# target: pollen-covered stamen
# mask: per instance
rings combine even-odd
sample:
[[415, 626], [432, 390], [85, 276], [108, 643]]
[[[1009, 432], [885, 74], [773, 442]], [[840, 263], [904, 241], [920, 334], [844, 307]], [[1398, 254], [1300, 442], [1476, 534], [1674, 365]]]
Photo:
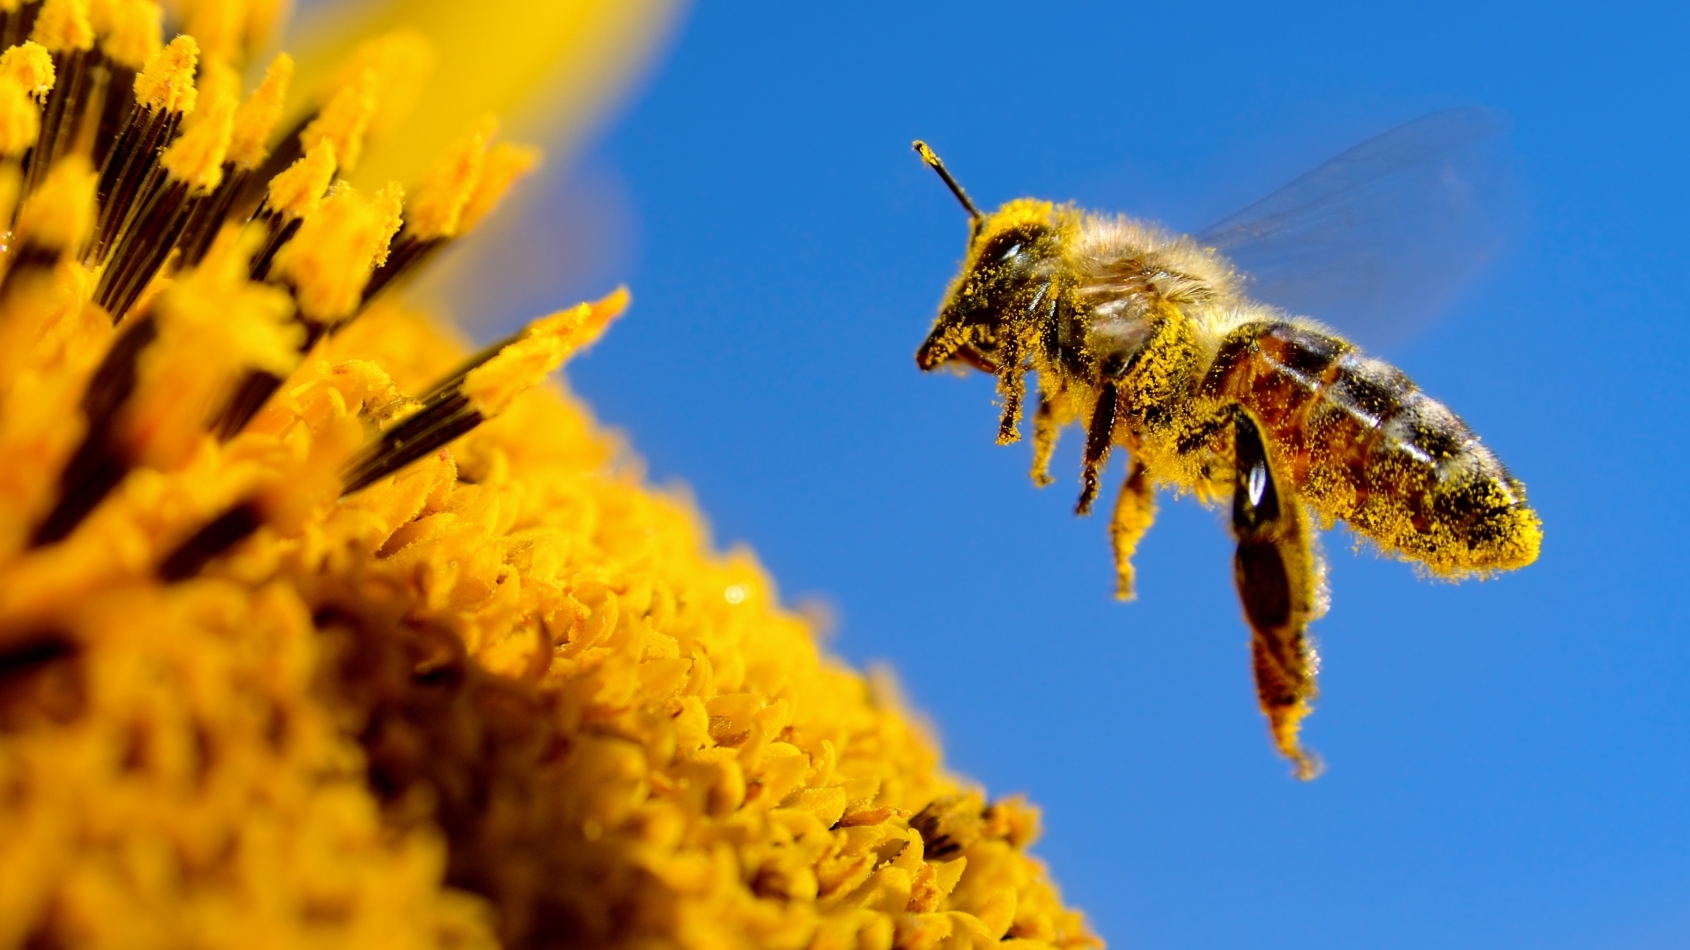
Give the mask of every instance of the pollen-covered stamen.
[[136, 464], [172, 469], [186, 461], [202, 437], [202, 420], [227, 391], [236, 369], [242, 366], [277, 372], [292, 364], [300, 330], [290, 322], [291, 304], [283, 291], [246, 280], [246, 256], [250, 249], [232, 240], [209, 255], [203, 265], [178, 281], [148, 313], [125, 326], [91, 379], [81, 404], [87, 428], [84, 439], [61, 474], [59, 500], [34, 533], [34, 546], [61, 541], [101, 503]]
[[33, 41], [26, 41], [6, 48], [0, 55], [0, 72], [18, 82], [37, 103], [43, 103], [55, 85], [56, 77], [51, 54], [43, 46]]
[[[335, 143], [344, 155], [349, 144], [361, 152], [363, 136], [385, 134], [399, 124], [415, 104], [434, 63], [434, 53], [428, 41], [415, 30], [399, 30], [362, 43], [340, 67], [317, 100], [317, 108], [294, 123], [235, 204], [236, 214], [251, 213], [262, 197], [262, 184], [304, 156], [336, 109], [351, 113], [349, 107], [358, 96], [369, 94], [368, 112], [356, 117], [360, 125], [358, 140]], [[357, 153], [344, 165], [349, 170], [357, 164]]]
[[265, 235], [251, 263], [251, 278], [262, 281], [268, 277], [276, 252], [296, 235], [302, 222], [316, 211], [328, 190], [337, 168], [333, 142], [323, 139], [297, 161], [270, 180], [264, 202], [252, 219], [264, 228]]
[[475, 364], [455, 372], [430, 389], [420, 409], [381, 434], [351, 459], [343, 473], [346, 494], [358, 491], [442, 447], [504, 411], [518, 396], [534, 387], [582, 347], [589, 346], [626, 307], [629, 297], [622, 289], [593, 304], [582, 304], [536, 321]]
[[85, 160], [73, 156], [60, 163], [43, 188], [28, 199], [22, 210], [4, 277], [0, 277], [0, 393], [6, 393], [16, 381], [19, 372], [52, 329], [82, 306], [80, 285], [84, 277], [73, 263], [75, 250], [85, 238], [92, 214], [93, 178]]
[[138, 193], [133, 211], [123, 226], [96, 289], [95, 300], [119, 321], [165, 264], [198, 206], [206, 201], [222, 182], [224, 159], [230, 138], [235, 102], [225, 86], [209, 87], [200, 107], [187, 123], [183, 133], [166, 149]]
[[137, 100], [134, 90], [135, 80], [162, 45], [162, 8], [152, 0], [107, 0], [91, 7], [90, 13], [102, 58], [98, 68], [105, 72], [107, 93], [98, 124], [93, 159], [96, 166], [102, 166], [118, 136], [134, 111]]
[[99, 181], [100, 216], [87, 258], [91, 264], [103, 263], [134, 208], [139, 191], [154, 169], [164, 146], [176, 135], [185, 116], [194, 110], [198, 95], [193, 83], [198, 64], [198, 46], [192, 37], [179, 36], [150, 57], [131, 85], [136, 103], [106, 153]]
[[197, 206], [179, 241], [182, 267], [193, 267], [202, 260], [223, 225], [235, 215], [234, 206], [250, 178], [263, 163], [268, 154], [267, 141], [277, 122], [294, 69], [293, 59], [284, 53], [274, 59], [257, 89], [235, 110], [227, 155], [223, 165], [223, 181], [211, 195]]
[[36, 17], [31, 37], [51, 55], [56, 80], [44, 103], [40, 134], [36, 147], [27, 161], [25, 194], [32, 192], [42, 184], [58, 158], [68, 153], [76, 141], [85, 117], [93, 124], [99, 113], [87, 114], [94, 104], [92, 66], [99, 56], [94, 50], [95, 37], [88, 15], [88, 0], [44, 0]]
[[419, 269], [442, 248], [471, 229], [494, 208], [513, 183], [538, 163], [538, 150], [502, 143], [486, 147], [496, 127], [490, 117], [473, 133], [453, 144], [433, 167], [407, 207], [406, 227], [397, 239], [391, 258], [376, 270], [365, 289], [366, 304], [388, 288]]
[[[363, 199], [348, 185], [340, 183], [320, 206], [297, 226], [297, 233], [275, 256], [274, 277], [288, 289], [297, 306], [297, 319], [304, 330], [295, 360], [302, 358], [326, 332], [355, 315], [361, 305], [363, 288], [378, 260], [385, 259], [390, 239], [398, 229], [402, 190], [392, 182], [370, 200]], [[240, 432], [277, 389], [287, 374], [255, 369], [239, 382], [232, 397], [216, 417], [211, 430], [221, 439], [228, 440]], [[325, 142], [317, 148], [332, 150]]]

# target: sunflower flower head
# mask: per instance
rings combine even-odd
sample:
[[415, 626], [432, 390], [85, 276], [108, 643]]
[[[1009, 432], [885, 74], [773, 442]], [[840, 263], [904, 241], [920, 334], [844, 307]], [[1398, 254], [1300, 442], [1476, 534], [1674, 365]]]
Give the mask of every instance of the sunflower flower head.
[[[688, 504], [642, 483], [637, 462], [549, 377], [629, 308], [626, 290], [544, 316], [476, 353], [391, 293], [476, 229], [540, 158], [536, 148], [501, 140], [493, 118], [469, 120], [412, 183], [353, 184], [348, 175], [431, 109], [424, 78], [441, 56], [425, 33], [397, 28], [357, 47], [289, 112], [295, 61], [247, 62], [277, 29], [276, 0], [9, 0], [0, 10], [0, 364], [0, 928], [0, 946], [594, 946], [862, 950], [1099, 945], [1028, 853], [1039, 814], [1019, 799], [994, 800], [941, 770], [935, 748], [887, 688], [828, 657], [749, 554], [716, 552]], [[628, 26], [607, 5], [571, 2], [576, 30]]]

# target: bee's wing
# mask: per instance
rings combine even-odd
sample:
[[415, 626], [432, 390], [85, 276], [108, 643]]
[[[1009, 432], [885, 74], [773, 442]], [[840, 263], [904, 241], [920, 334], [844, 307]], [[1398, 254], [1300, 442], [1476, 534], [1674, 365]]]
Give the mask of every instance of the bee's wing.
[[1327, 323], [1372, 348], [1398, 343], [1438, 315], [1505, 242], [1515, 220], [1503, 138], [1506, 126], [1500, 114], [1482, 108], [1458, 108], [1434, 113], [1398, 126], [1343, 153], [1241, 211], [1193, 235], [1200, 243], [1220, 250], [1249, 277], [1247, 292], [1256, 299]]

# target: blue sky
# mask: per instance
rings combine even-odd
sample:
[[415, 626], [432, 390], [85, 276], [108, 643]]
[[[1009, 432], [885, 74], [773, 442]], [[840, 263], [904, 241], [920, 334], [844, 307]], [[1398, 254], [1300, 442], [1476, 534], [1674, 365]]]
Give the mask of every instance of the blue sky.
[[[1157, 5], [861, 2], [852, 4], [698, 3], [665, 58], [571, 178], [541, 198], [558, 218], [558, 280], [508, 295], [486, 318], [508, 322], [627, 280], [636, 306], [593, 353], [571, 366], [571, 384], [648, 459], [653, 480], [690, 485], [721, 543], [754, 546], [791, 603], [822, 602], [838, 617], [831, 648], [853, 662], [886, 661], [937, 726], [952, 765], [998, 794], [1024, 791], [1044, 807], [1047, 832], [1037, 849], [1112, 946], [1140, 948], [1661, 948], [1690, 946], [1690, 599], [1686, 593], [1687, 350], [1687, 23], [1681, 6], [1464, 3]], [[1271, 750], [1250, 686], [1247, 637], [1231, 587], [1230, 546], [1219, 514], [1169, 498], [1138, 556], [1140, 601], [1115, 603], [1104, 522], [1072, 518], [1077, 437], [1057, 457], [1058, 486], [1039, 492], [1027, 480], [1028, 447], [997, 448], [990, 379], [920, 375], [911, 360], [964, 247], [962, 214], [908, 147], [917, 135], [934, 143], [982, 205], [1028, 194], [1141, 215], [1185, 231], [1210, 223], [1370, 135], [1439, 108], [1482, 104], [1507, 114], [1521, 220], [1512, 243], [1433, 326], [1384, 353], [1465, 418], [1527, 484], [1547, 530], [1540, 563], [1489, 583], [1439, 584], [1329, 534], [1333, 610], [1316, 628], [1324, 651], [1323, 694], [1305, 735], [1330, 768], [1316, 783], [1297, 784]]]

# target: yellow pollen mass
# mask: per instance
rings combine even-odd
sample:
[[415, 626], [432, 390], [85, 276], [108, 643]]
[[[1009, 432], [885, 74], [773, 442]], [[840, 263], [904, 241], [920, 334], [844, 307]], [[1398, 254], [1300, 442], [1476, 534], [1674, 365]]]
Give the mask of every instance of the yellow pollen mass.
[[147, 62], [162, 46], [162, 8], [152, 0], [108, 0], [110, 23], [108, 28], [102, 30], [96, 22], [96, 31], [104, 34], [100, 47], [110, 59], [119, 65], [138, 71], [144, 68]]
[[45, 0], [37, 16], [31, 38], [53, 53], [88, 50], [94, 46], [95, 36], [89, 17], [89, 0]]
[[182, 135], [164, 151], [159, 162], [175, 180], [188, 183], [194, 191], [203, 193], [217, 187], [223, 179], [223, 165], [231, 134], [235, 104], [225, 91], [219, 90], [205, 97], [201, 106], [191, 117]]
[[353, 171], [362, 152], [364, 136], [377, 105], [376, 94], [377, 76], [373, 69], [365, 68], [352, 81], [342, 86], [300, 135], [301, 144], [308, 150], [320, 141], [333, 141], [340, 168], [345, 171]]
[[262, 81], [247, 100], [240, 105], [235, 114], [228, 155], [229, 160], [238, 168], [249, 171], [256, 170], [269, 154], [267, 143], [278, 121], [294, 71], [294, 60], [285, 53], [280, 53], [271, 62]]
[[540, 319], [531, 324], [518, 339], [504, 347], [493, 357], [467, 374], [461, 388], [473, 407], [484, 417], [491, 418], [502, 414], [517, 397], [534, 388], [576, 351], [591, 344], [626, 307], [629, 297], [625, 288], [594, 304], [582, 304]]
[[30, 95], [39, 100], [44, 99], [55, 84], [55, 69], [49, 52], [41, 45], [32, 41], [27, 41], [0, 53], [0, 73], [12, 78], [22, 86]]
[[537, 148], [509, 143], [497, 143], [484, 155], [480, 177], [461, 212], [459, 230], [464, 233], [472, 229], [495, 208], [516, 182], [531, 172], [540, 163], [541, 153]]
[[408, 228], [418, 239], [429, 240], [455, 237], [459, 231], [465, 207], [481, 181], [488, 140], [496, 129], [496, 121], [490, 117], [482, 122], [477, 130], [454, 143], [429, 171], [408, 207]]
[[398, 182], [389, 182], [376, 193], [372, 200], [372, 207], [378, 217], [379, 225], [376, 232], [372, 258], [374, 266], [379, 267], [387, 262], [392, 239], [399, 232], [404, 220], [404, 190]]
[[300, 313], [319, 325], [331, 325], [353, 313], [360, 303], [363, 286], [368, 278], [378, 249], [383, 245], [383, 231], [388, 222], [373, 204], [344, 183], [339, 183], [314, 213], [305, 218], [297, 234], [276, 254], [275, 272], [293, 286]]
[[41, 187], [28, 196], [20, 212], [17, 229], [23, 241], [37, 247], [62, 251], [79, 246], [86, 238], [93, 221], [96, 174], [85, 157], [73, 155], [58, 162], [49, 173]]
[[134, 81], [134, 93], [137, 104], [148, 109], [190, 113], [194, 108], [197, 96], [194, 79], [199, 57], [199, 47], [192, 36], [182, 35], [173, 39], [149, 59]]
[[22, 86], [10, 76], [0, 72], [0, 158], [17, 161], [34, 145], [39, 133], [39, 107]]
[[288, 168], [275, 175], [268, 184], [266, 203], [273, 210], [290, 220], [308, 217], [316, 210], [327, 191], [336, 169], [335, 149], [332, 140], [321, 139]]

